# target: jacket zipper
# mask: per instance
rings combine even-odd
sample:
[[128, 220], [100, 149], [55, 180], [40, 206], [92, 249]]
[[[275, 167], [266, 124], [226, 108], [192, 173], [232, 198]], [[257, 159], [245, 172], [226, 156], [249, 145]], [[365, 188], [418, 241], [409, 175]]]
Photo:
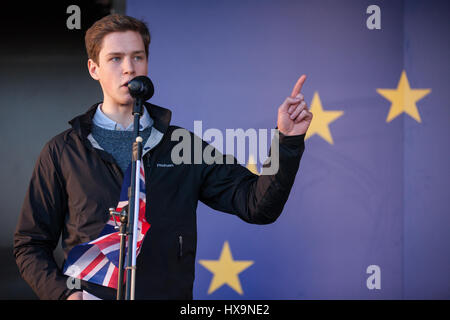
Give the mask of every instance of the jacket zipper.
[[179, 253], [178, 257], [180, 258], [182, 257], [183, 247], [183, 238], [180, 234], [178, 238], [179, 248]]

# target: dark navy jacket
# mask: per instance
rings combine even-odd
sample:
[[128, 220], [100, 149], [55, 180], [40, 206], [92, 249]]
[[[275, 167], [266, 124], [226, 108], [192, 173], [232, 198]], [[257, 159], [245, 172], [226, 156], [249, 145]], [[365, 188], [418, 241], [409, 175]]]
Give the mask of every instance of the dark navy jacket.
[[[288, 136], [279, 133], [279, 170], [273, 175], [256, 175], [236, 162], [227, 165], [226, 155], [218, 154], [224, 158], [223, 164], [194, 163], [194, 145], [199, 142], [203, 149], [209, 145], [192, 133], [179, 127], [170, 125], [171, 111], [146, 102], [145, 106], [154, 121], [152, 132], [145, 146], [143, 160], [145, 167], [147, 200], [146, 217], [151, 225], [137, 260], [136, 299], [192, 299], [197, 238], [196, 211], [199, 200], [214, 209], [236, 215], [248, 223], [259, 224], [272, 223], [279, 217], [287, 200], [296, 175], [304, 148], [304, 135]], [[41, 299], [64, 299], [73, 292], [67, 285], [67, 278], [54, 260], [53, 253], [61, 236], [65, 258], [74, 246], [97, 238], [109, 216], [108, 208], [116, 206], [119, 198], [123, 174], [111, 155], [101, 149], [92, 138], [90, 130], [97, 103], [84, 114], [69, 121], [72, 127], [50, 140], [43, 149], [36, 163], [20, 214], [14, 238], [14, 253], [21, 275]], [[192, 141], [192, 163], [173, 164], [171, 157], [172, 149], [180, 142], [171, 140], [172, 132], [177, 129], [185, 130]], [[83, 282], [82, 288], [102, 298], [115, 299], [115, 290]]]

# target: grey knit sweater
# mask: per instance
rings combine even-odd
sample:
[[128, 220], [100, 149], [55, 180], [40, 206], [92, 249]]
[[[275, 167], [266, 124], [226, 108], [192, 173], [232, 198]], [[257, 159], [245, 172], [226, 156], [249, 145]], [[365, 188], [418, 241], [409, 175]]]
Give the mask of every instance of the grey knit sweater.
[[[124, 174], [131, 161], [132, 144], [134, 140], [134, 132], [132, 131], [111, 130], [105, 129], [94, 124], [93, 123], [91, 132], [94, 138], [101, 147], [107, 152], [111, 154], [121, 169]], [[143, 140], [143, 144], [144, 146], [151, 132], [151, 126], [139, 132]]]

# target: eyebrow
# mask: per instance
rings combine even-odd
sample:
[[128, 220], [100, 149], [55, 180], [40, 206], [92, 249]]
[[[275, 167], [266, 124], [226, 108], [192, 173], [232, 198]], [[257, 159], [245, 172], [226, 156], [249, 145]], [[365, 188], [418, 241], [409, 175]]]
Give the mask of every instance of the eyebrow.
[[[123, 52], [112, 52], [110, 53], [109, 53], [105, 56], [122, 56], [126, 54]], [[141, 54], [146, 52], [142, 50], [141, 50], [137, 51], [133, 51], [132, 54]]]

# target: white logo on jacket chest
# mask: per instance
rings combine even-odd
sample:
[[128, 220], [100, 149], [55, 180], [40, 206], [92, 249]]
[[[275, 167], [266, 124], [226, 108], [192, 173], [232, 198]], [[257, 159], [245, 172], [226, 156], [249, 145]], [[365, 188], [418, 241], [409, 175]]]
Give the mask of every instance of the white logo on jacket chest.
[[157, 163], [157, 167], [174, 167], [174, 164]]

